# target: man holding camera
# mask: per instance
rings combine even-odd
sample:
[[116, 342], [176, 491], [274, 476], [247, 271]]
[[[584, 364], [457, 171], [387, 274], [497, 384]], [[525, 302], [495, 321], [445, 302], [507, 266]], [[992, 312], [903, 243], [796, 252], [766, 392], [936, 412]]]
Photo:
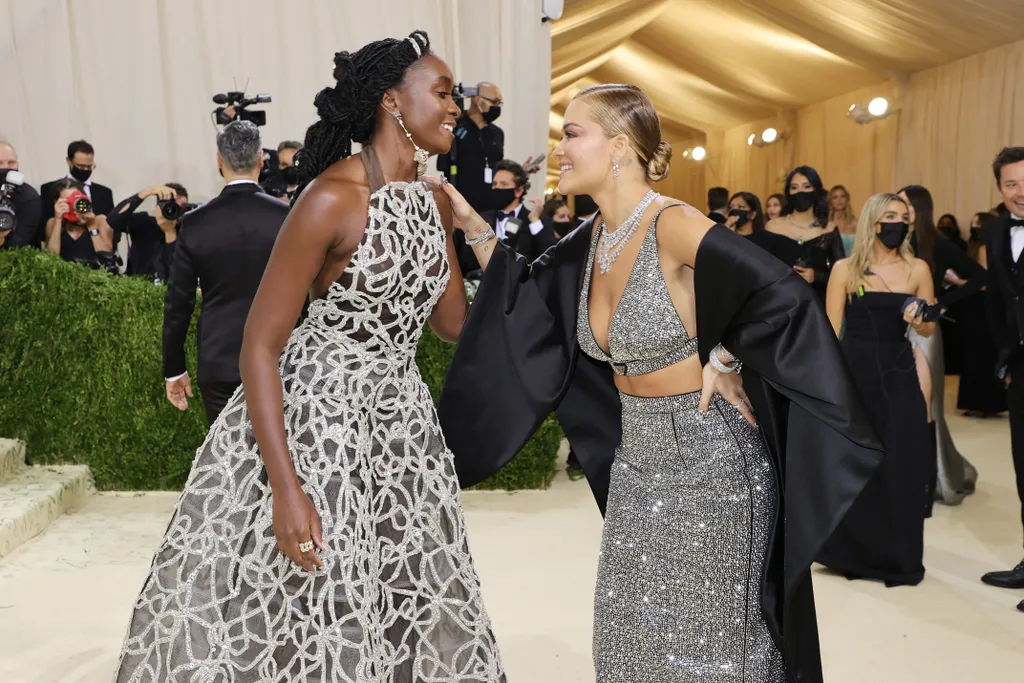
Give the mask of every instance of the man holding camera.
[[293, 199], [298, 183], [297, 169], [294, 163], [295, 154], [303, 148], [302, 143], [295, 141], [287, 140], [280, 143], [277, 149], [278, 161], [278, 169], [286, 185], [286, 195], [289, 200]]
[[202, 290], [203, 302], [198, 326], [199, 352], [198, 378], [209, 423], [213, 423], [241, 383], [238, 363], [246, 319], [280, 228], [288, 212], [288, 205], [265, 194], [257, 183], [263, 163], [263, 152], [258, 128], [252, 122], [239, 120], [227, 124], [217, 136], [217, 162], [227, 184], [219, 196], [183, 216], [179, 222], [176, 247], [165, 302], [163, 333], [163, 366], [168, 400], [182, 411], [188, 408], [187, 398], [193, 395], [185, 360], [185, 341], [195, 306], [197, 281]]
[[[17, 153], [13, 146], [6, 142], [0, 141], [0, 210], [5, 204], [15, 217], [13, 230], [0, 230], [0, 248], [30, 245], [39, 246], [35, 238], [41, 219], [41, 202], [39, 194], [31, 185], [23, 182], [16, 184], [12, 176], [10, 183], [6, 179], [9, 171], [17, 173], [19, 169]], [[12, 193], [9, 199], [4, 198], [8, 192]], [[3, 189], [7, 184], [7, 190]]]
[[[182, 214], [193, 207], [188, 201], [188, 191], [180, 184], [171, 182], [164, 185], [150, 187], [126, 199], [117, 205], [107, 219], [116, 234], [129, 234], [131, 241], [129, 248], [126, 274], [153, 277], [155, 281], [164, 282], [168, 280], [177, 238], [178, 223]], [[137, 210], [144, 200], [152, 196], [156, 196], [158, 209], [155, 216]]]
[[503, 102], [501, 90], [493, 83], [481, 82], [477, 87], [465, 87], [464, 94], [471, 97], [470, 107], [458, 118], [450, 151], [438, 157], [437, 168], [462, 194], [470, 205], [479, 212], [492, 208], [490, 204], [491, 189], [497, 165], [504, 157], [504, 131], [493, 123], [500, 115]]
[[42, 200], [42, 218], [38, 235], [39, 241], [46, 242], [46, 224], [55, 215], [53, 211], [60, 192], [58, 185], [62, 180], [71, 179], [81, 184], [84, 193], [90, 201], [92, 206], [91, 210], [97, 215], [108, 215], [114, 208], [113, 195], [111, 189], [91, 180], [96, 167], [94, 148], [87, 141], [79, 140], [68, 144], [66, 163], [70, 169], [65, 178], [43, 184], [40, 189]]

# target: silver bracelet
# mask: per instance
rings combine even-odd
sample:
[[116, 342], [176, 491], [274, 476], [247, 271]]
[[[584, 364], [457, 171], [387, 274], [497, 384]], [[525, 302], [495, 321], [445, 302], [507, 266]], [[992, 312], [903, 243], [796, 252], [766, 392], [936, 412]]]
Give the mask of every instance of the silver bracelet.
[[494, 230], [489, 225], [487, 230], [482, 234], [474, 238], [466, 238], [466, 246], [473, 246], [487, 241], [496, 236]]
[[[712, 351], [709, 357], [709, 362], [716, 371], [723, 374], [731, 374], [739, 372], [742, 367], [742, 363], [740, 362], [719, 343]], [[730, 365], [726, 365], [717, 357], [720, 350], [723, 356], [729, 359]]]

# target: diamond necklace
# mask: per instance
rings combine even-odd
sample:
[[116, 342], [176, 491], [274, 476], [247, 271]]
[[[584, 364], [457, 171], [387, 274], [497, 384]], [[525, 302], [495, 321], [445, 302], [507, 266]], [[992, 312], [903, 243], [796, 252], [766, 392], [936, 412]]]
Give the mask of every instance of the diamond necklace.
[[601, 274], [607, 274], [617, 257], [621, 252], [639, 225], [643, 214], [655, 199], [661, 195], [651, 190], [649, 190], [622, 225], [617, 230], [608, 230], [603, 219], [599, 226], [600, 236], [598, 244], [597, 256], [599, 269]]

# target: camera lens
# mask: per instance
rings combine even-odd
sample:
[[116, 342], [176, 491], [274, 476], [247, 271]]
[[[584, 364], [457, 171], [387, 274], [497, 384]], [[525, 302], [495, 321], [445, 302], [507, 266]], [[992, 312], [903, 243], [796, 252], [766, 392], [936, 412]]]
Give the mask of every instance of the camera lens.
[[173, 200], [160, 200], [158, 203], [163, 217], [168, 220], [176, 220], [182, 215], [182, 207]]

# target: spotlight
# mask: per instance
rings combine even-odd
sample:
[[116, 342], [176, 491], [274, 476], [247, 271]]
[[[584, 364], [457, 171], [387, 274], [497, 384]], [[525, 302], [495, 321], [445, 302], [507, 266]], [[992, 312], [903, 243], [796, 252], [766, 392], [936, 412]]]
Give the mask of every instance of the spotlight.
[[778, 137], [778, 131], [773, 128], [768, 128], [762, 133], [761, 138], [766, 144], [770, 144], [776, 141]]
[[867, 104], [859, 103], [855, 103], [850, 106], [848, 110], [847, 116], [859, 124], [867, 124], [887, 117], [899, 110], [890, 107], [889, 101], [885, 98], [881, 97], [876, 97]]
[[683, 157], [687, 159], [690, 155], [690, 150], [685, 150], [683, 153]]
[[748, 138], [747, 141], [748, 146], [752, 146], [755, 142], [757, 135], [752, 133]]
[[702, 161], [706, 156], [706, 152], [705, 148], [698, 146], [693, 149], [692, 158], [696, 161]]

